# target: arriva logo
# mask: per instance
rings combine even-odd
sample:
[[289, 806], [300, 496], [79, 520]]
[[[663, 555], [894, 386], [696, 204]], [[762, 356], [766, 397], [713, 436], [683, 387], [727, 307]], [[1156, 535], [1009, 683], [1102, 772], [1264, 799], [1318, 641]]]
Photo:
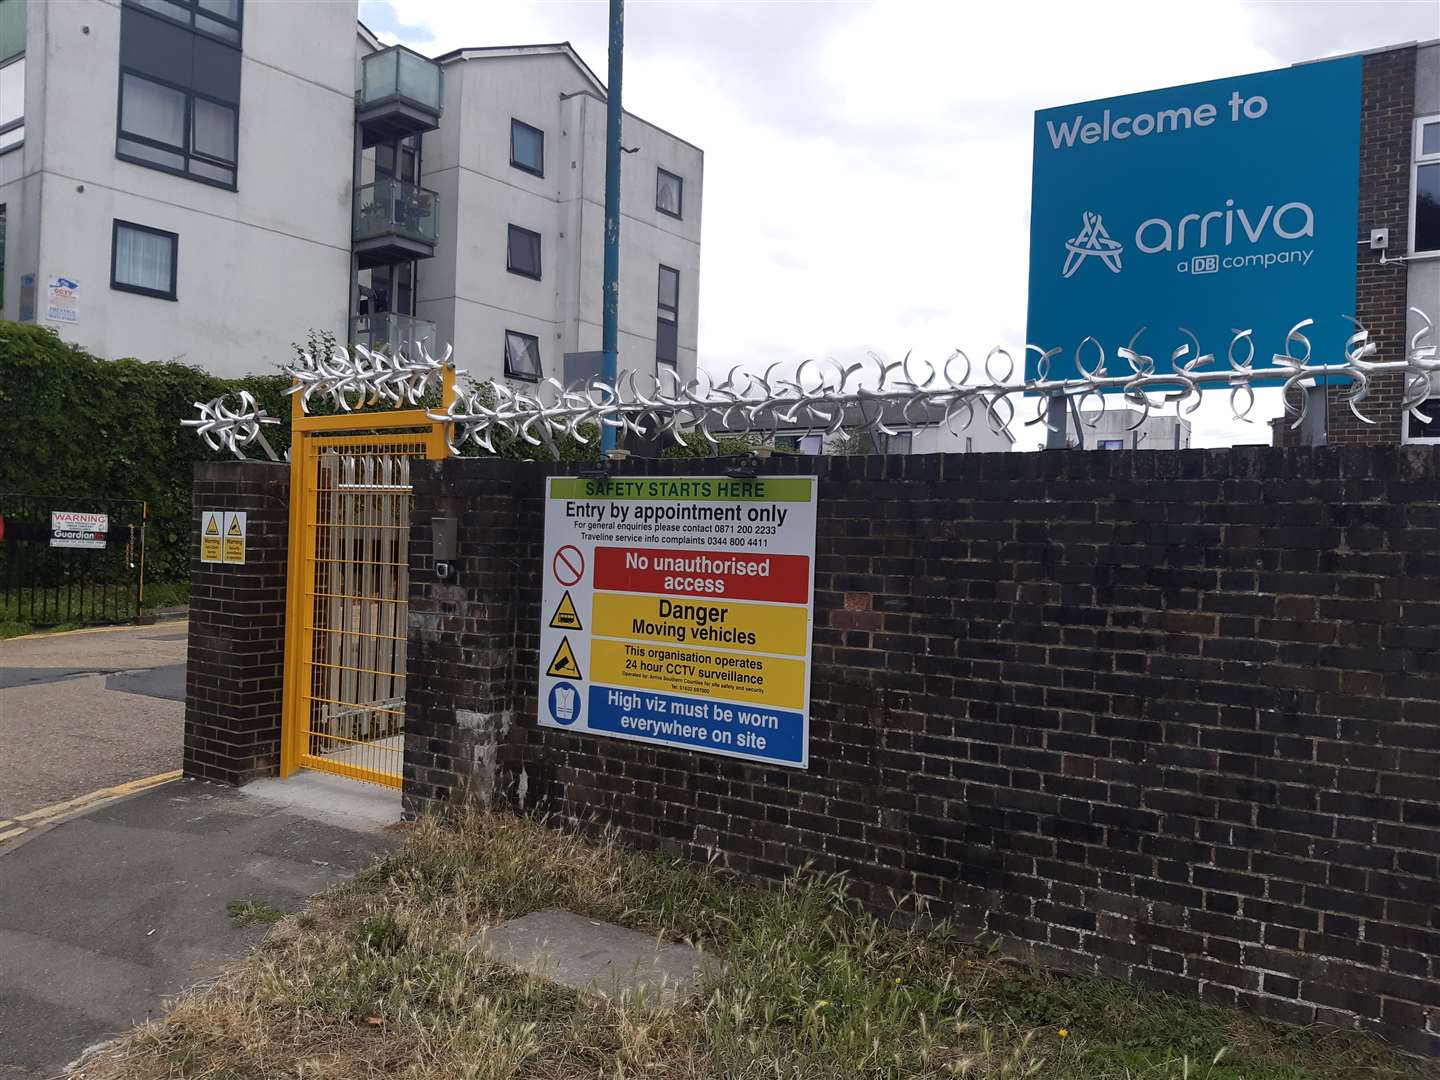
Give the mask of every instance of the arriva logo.
[[1087, 259], [1093, 256], [1098, 257], [1112, 273], [1118, 273], [1122, 270], [1121, 255], [1124, 247], [1108, 235], [1100, 215], [1088, 211], [1083, 213], [1082, 229], [1076, 237], [1066, 241], [1065, 246], [1068, 253], [1061, 274], [1065, 279], [1073, 276]]
[[1267, 204], [1253, 224], [1245, 208], [1234, 209], [1234, 199], [1226, 199], [1224, 210], [1213, 210], [1203, 214], [1191, 213], [1182, 216], [1174, 227], [1164, 218], [1152, 218], [1143, 222], [1136, 231], [1135, 244], [1140, 251], [1149, 254], [1185, 250], [1187, 243], [1187, 226], [1198, 222], [1198, 227], [1191, 236], [1198, 234], [1198, 248], [1206, 248], [1212, 242], [1211, 223], [1223, 220], [1224, 246], [1230, 246], [1234, 239], [1234, 225], [1237, 220], [1252, 245], [1260, 243], [1268, 225], [1278, 239], [1291, 240], [1314, 236], [1314, 212], [1308, 204], [1296, 201], [1288, 202], [1277, 209]]
[[[1260, 245], [1269, 232], [1278, 240], [1291, 241], [1314, 236], [1314, 211], [1306, 202], [1292, 201], [1277, 207], [1267, 203], [1255, 218], [1245, 208], [1236, 208], [1233, 198], [1225, 200], [1225, 208], [1184, 215], [1175, 223], [1157, 216], [1143, 221], [1135, 231], [1134, 245], [1143, 255], [1230, 246], [1237, 241], [1236, 223], [1241, 242], [1248, 240], [1251, 245]], [[1123, 245], [1109, 237], [1100, 214], [1085, 211], [1081, 233], [1064, 243], [1067, 254], [1061, 276], [1071, 278], [1089, 257], [1096, 256], [1113, 274], [1121, 273]], [[1289, 251], [1265, 255], [1225, 257], [1221, 262], [1228, 266], [1298, 262], [1308, 264], [1312, 251]], [[1209, 272], [1215, 269], [1198, 256], [1204, 266], [1191, 268], [1195, 272]]]

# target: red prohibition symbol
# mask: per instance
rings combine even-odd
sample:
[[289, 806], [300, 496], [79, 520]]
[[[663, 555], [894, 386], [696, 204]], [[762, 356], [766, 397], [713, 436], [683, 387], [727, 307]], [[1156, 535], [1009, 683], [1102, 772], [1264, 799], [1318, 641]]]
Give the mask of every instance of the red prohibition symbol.
[[572, 545], [565, 545], [557, 550], [552, 561], [552, 571], [557, 581], [564, 586], [572, 586], [577, 584], [583, 576], [585, 568], [584, 556], [578, 548]]

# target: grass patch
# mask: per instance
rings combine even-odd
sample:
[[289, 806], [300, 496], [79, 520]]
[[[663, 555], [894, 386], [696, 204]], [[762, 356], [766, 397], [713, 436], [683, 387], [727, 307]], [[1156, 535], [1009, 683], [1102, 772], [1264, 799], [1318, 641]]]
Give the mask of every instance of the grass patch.
[[[87, 625], [118, 624], [151, 615], [158, 610], [188, 605], [190, 587], [188, 582], [147, 582], [143, 601], [137, 608], [133, 594], [126, 590], [111, 591], [104, 600], [102, 616], [100, 601], [96, 601], [93, 619], [89, 618], [90, 602], [77, 594], [68, 597], [62, 589], [43, 590], [33, 595], [29, 592], [0, 594], [0, 640], [27, 635], [38, 631], [55, 632], [77, 629]], [[54, 622], [66, 610], [86, 614], [84, 621]], [[41, 618], [41, 612], [51, 612], [49, 618]]]
[[226, 906], [226, 912], [235, 927], [245, 927], [253, 925], [265, 925], [277, 923], [285, 916], [283, 911], [263, 901], [237, 899], [229, 901]]
[[[1401, 1080], [1436, 1075], [1430, 1064], [1395, 1053], [1361, 1035], [1283, 1027], [1231, 1010], [1141, 991], [1106, 979], [1053, 973], [1017, 964], [959, 939], [945, 924], [901, 931], [856, 910], [839, 876], [802, 874], [771, 890], [740, 883], [724, 871], [641, 854], [508, 816], [488, 814], [453, 829], [423, 821], [397, 853], [279, 924], [247, 960], [90, 1061], [76, 1075], [83, 1080], [387, 1077], [468, 1080], [705, 1080], [939, 1080], [950, 1076], [992, 1080]], [[727, 964], [690, 1004], [665, 1013], [638, 1002], [602, 1002], [492, 964], [467, 944], [478, 929], [551, 905], [701, 946], [723, 956]]]

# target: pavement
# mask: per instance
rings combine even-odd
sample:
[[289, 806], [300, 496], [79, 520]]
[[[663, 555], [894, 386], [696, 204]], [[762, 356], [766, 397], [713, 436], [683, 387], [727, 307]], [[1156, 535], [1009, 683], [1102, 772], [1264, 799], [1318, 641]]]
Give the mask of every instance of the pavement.
[[179, 621], [142, 626], [42, 635], [0, 641], [0, 745], [6, 749], [0, 773], [0, 835], [14, 829], [6, 821], [92, 792], [178, 769], [181, 763], [187, 623]]
[[399, 843], [389, 826], [400, 819], [400, 793], [309, 771], [286, 781], [266, 781], [239, 790], [192, 780], [169, 781], [46, 822], [0, 848], [0, 1080], [49, 1080], [91, 1048], [164, 1011], [168, 999], [238, 960], [264, 936], [267, 926], [234, 926], [225, 908], [230, 901], [257, 901], [291, 913], [308, 898], [353, 874]]

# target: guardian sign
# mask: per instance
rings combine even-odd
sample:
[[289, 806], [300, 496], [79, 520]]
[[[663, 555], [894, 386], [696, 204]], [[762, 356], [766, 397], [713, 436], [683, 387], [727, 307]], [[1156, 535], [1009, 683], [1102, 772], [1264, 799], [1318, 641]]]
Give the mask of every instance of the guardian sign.
[[[1271, 366], [1296, 319], [1312, 316], [1316, 361], [1341, 361], [1340, 345], [1353, 328], [1336, 314], [1354, 312], [1357, 241], [1361, 58], [1347, 58], [1045, 110], [1035, 117], [1027, 340], [1043, 349], [1060, 348], [1050, 361], [1051, 379], [1077, 375], [1076, 349], [1090, 336], [1103, 347], [1109, 374], [1123, 374], [1129, 366], [1115, 354], [1143, 327], [1136, 351], [1154, 357], [1156, 372], [1171, 370], [1172, 350], [1188, 341], [1178, 328], [1187, 327], [1222, 366], [1235, 332], [1252, 328], [1256, 367]], [[1088, 345], [1078, 361], [1093, 369], [1099, 354]], [[1037, 354], [1027, 356], [1027, 377], [1038, 377]]]

